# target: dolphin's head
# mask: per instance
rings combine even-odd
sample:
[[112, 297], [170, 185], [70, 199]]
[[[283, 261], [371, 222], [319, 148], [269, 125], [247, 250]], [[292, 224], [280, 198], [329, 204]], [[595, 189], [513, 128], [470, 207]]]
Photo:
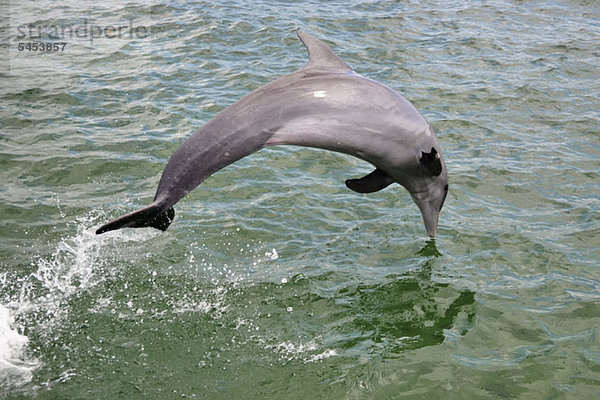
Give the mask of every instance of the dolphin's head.
[[420, 172], [418, 179], [414, 181], [410, 188], [407, 187], [414, 201], [420, 209], [428, 235], [432, 238], [435, 237], [438, 221], [438, 216], [445, 201], [448, 190], [448, 178], [446, 169], [440, 153], [432, 146], [429, 152], [422, 151], [419, 160], [419, 168]]

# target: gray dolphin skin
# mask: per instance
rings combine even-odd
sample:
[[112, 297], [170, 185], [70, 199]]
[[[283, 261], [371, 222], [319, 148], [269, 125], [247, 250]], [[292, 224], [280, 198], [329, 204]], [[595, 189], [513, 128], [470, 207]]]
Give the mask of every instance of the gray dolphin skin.
[[347, 187], [359, 193], [376, 192], [395, 182], [406, 188], [421, 211], [427, 233], [432, 239], [436, 233], [439, 213], [445, 200], [448, 189], [448, 178], [440, 147], [432, 129], [428, 123], [409, 101], [388, 87], [358, 74], [318, 39], [301, 31], [297, 35], [307, 49], [309, 58], [307, 65], [252, 92], [220, 112], [188, 138], [171, 157], [163, 172], [153, 201], [150, 205], [105, 224], [97, 230], [97, 234], [127, 227], [152, 227], [165, 231], [174, 219], [174, 205], [207, 178], [222, 168], [267, 146], [278, 145], [292, 145], [319, 148], [348, 154], [373, 164], [377, 169], [360, 179], [350, 179], [345, 182]]

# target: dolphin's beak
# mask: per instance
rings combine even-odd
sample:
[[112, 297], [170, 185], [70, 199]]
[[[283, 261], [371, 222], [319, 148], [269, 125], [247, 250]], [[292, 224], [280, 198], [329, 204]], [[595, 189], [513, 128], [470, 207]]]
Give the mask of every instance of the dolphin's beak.
[[447, 189], [447, 184], [445, 189], [439, 190], [436, 187], [426, 192], [416, 193], [411, 193], [412, 198], [419, 208], [421, 212], [427, 233], [431, 238], [435, 237], [438, 224], [438, 216], [446, 197]]
[[422, 210], [422, 214], [426, 229], [427, 232], [431, 239], [435, 237], [438, 223], [438, 219], [439, 213], [438, 211], [432, 210], [426, 212]]
[[431, 238], [435, 238], [438, 223], [439, 209], [432, 206], [431, 202], [423, 201], [419, 201], [413, 196], [416, 204], [418, 205], [422, 215], [426, 230], [428, 234]]

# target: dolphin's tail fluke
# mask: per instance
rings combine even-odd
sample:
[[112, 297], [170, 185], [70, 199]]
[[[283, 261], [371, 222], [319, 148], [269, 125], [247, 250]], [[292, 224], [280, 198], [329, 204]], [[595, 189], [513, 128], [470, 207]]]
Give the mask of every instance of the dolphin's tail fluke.
[[96, 234], [101, 234], [110, 231], [128, 227], [134, 228], [145, 227], [152, 227], [166, 232], [166, 230], [173, 220], [175, 215], [175, 211], [172, 207], [165, 211], [163, 209], [159, 203], [155, 202], [143, 208], [120, 217], [102, 226], [96, 230]]

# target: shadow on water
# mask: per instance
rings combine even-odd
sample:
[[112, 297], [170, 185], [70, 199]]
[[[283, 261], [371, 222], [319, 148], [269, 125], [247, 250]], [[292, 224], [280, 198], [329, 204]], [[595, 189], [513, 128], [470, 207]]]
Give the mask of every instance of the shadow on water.
[[383, 347], [386, 352], [397, 352], [440, 344], [444, 339], [444, 330], [452, 330], [463, 336], [471, 325], [475, 315], [474, 292], [457, 290], [447, 283], [437, 283], [431, 274], [437, 259], [442, 256], [437, 248], [434, 240], [429, 240], [425, 246], [417, 252], [418, 256], [427, 257], [420, 267], [405, 274], [396, 277], [393, 281], [380, 284], [360, 286], [356, 287], [355, 298], [351, 306], [355, 318], [352, 324], [361, 331], [360, 337], [343, 344], [346, 348], [354, 347], [359, 341], [364, 345], [366, 340], [372, 342], [375, 348]]

